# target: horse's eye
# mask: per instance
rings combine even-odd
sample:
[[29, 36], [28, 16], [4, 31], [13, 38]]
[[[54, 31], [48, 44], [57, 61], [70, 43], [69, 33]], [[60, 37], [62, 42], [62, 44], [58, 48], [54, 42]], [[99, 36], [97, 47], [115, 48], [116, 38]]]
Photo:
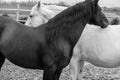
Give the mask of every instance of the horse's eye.
[[29, 15], [30, 18], [34, 17], [32, 16], [34, 15]]

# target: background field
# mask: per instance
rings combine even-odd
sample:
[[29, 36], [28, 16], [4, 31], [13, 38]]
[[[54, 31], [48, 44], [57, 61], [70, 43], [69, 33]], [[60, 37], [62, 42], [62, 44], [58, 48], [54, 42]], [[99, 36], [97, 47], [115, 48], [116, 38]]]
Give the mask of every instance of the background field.
[[[40, 80], [38, 79], [42, 80], [42, 77], [43, 71], [39, 70], [34, 70], [24, 69], [17, 66], [11, 63], [7, 60], [6, 60], [4, 65], [3, 65], [2, 69], [0, 73], [0, 80]], [[120, 67], [118, 68], [108, 69], [96, 67], [90, 64], [89, 64], [85, 65], [85, 66], [83, 70], [83, 79], [86, 80], [120, 80]], [[120, 8], [110, 8], [102, 7], [103, 11], [109, 20], [110, 21], [115, 18], [118, 18], [120, 21]], [[21, 9], [30, 9], [37, 3], [30, 2], [32, 3], [18, 3], [12, 2], [14, 3], [0, 3], [0, 8], [16, 8], [16, 5], [19, 4]], [[60, 79], [63, 80], [70, 80], [69, 74], [70, 74], [69, 68], [65, 68], [67, 69], [64, 69]], [[2, 10], [4, 11], [0, 11], [0, 14], [7, 13], [14, 16], [15, 19], [16, 12], [10, 11], [6, 11]], [[30, 13], [28, 12], [21, 12], [20, 15], [22, 16], [26, 16]], [[63, 3], [59, 3], [59, 5], [66, 5]]]

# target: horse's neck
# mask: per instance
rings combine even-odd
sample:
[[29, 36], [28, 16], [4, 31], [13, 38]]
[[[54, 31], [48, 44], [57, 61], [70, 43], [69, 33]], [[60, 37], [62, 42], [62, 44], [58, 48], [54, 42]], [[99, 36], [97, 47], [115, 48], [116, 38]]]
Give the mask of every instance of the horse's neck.
[[[85, 7], [84, 5], [80, 7], [78, 3], [77, 7], [75, 6], [73, 6], [73, 7], [63, 11], [63, 12], [57, 15], [57, 16], [50, 20], [49, 21], [48, 23], [50, 23], [48, 29], [52, 29], [50, 30], [48, 30], [52, 33], [53, 37], [54, 35], [57, 36], [57, 39], [59, 35], [60, 37], [62, 33], [62, 37], [68, 41], [74, 46], [77, 42], [85, 26], [88, 22], [91, 15], [92, 10], [91, 12], [89, 9], [91, 8], [87, 9], [88, 7], [86, 9], [86, 5]], [[49, 36], [51, 36], [50, 34]]]
[[[92, 13], [92, 11], [89, 10], [89, 9], [86, 9], [86, 6], [85, 9], [84, 8], [82, 10], [83, 11], [83, 15], [81, 14], [81, 12], [76, 13], [79, 15], [77, 17], [75, 22], [77, 26], [73, 26], [77, 28], [74, 28], [75, 30], [73, 31], [73, 33], [72, 33], [73, 35], [71, 35], [71, 37], [73, 39], [73, 43], [76, 44], [80, 37], [87, 23], [89, 23], [89, 19], [90, 19]], [[84, 11], [84, 10], [87, 10], [87, 11]], [[82, 15], [82, 18], [81, 15]], [[88, 14], [88, 13], [90, 13]], [[84, 17], [83, 17], [84, 16]], [[72, 26], [71, 26], [72, 27]], [[72, 32], [72, 31], [71, 31]], [[75, 32], [74, 32], [75, 31]]]
[[89, 17], [88, 19], [86, 18], [87, 19], [83, 18], [85, 19], [75, 21], [75, 24], [70, 27], [75, 27], [71, 29], [70, 34], [66, 34], [69, 35], [72, 42], [72, 45], [76, 46], [75, 45], [79, 39], [85, 27], [88, 22]]
[[72, 43], [75, 47], [75, 45], [79, 39], [84, 29], [86, 24], [79, 24], [79, 22], [77, 26], [74, 26], [77, 28], [73, 29], [73, 32], [72, 30], [70, 34], [69, 34], [72, 40]]
[[[82, 23], [78, 23], [80, 22], [76, 23], [75, 25], [66, 25], [64, 29], [60, 28], [58, 30], [56, 25], [56, 29], [51, 30], [51, 32], [47, 34], [50, 35], [48, 37], [52, 39], [51, 41], [56, 38], [56, 40], [60, 38], [62, 38], [70, 43], [73, 48], [77, 42], [78, 41], [81, 34], [85, 26], [85, 22], [84, 24]], [[64, 26], [59, 26], [62, 27]], [[75, 28], [70, 28], [73, 27]], [[55, 38], [54, 36], [55, 34]], [[49, 31], [50, 31], [50, 30], [49, 29]], [[51, 33], [52, 33], [52, 34], [51, 35]]]
[[82, 19], [76, 20], [74, 25], [70, 24], [73, 25], [70, 27], [75, 27], [71, 29], [70, 34], [68, 34], [72, 40], [72, 44], [75, 45], [79, 39], [85, 27], [88, 22], [89, 18], [86, 18]]

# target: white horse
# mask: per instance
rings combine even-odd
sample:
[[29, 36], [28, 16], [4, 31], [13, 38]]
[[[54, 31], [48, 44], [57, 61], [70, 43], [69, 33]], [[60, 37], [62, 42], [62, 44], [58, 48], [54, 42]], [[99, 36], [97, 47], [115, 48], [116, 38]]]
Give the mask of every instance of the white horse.
[[26, 25], [32, 27], [36, 27], [43, 24], [44, 23], [45, 23], [50, 19], [54, 17], [56, 15], [65, 9], [67, 9], [67, 7], [65, 7], [54, 5], [47, 5], [41, 4], [39, 1], [32, 9], [28, 18], [25, 24]]
[[84, 61], [90, 62], [92, 64], [99, 67], [110, 68], [114, 68], [120, 66], [120, 25], [110, 25], [105, 29], [100, 29], [100, 28], [93, 25], [91, 25], [87, 24], [78, 42], [74, 48], [74, 52], [70, 63], [71, 71], [71, 76], [72, 80], [81, 80], [82, 78], [82, 70], [84, 63]]

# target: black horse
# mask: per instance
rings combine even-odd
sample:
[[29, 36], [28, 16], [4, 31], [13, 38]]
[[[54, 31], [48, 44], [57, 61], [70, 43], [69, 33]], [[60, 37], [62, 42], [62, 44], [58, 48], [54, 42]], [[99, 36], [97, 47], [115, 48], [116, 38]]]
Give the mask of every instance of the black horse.
[[98, 4], [98, 0], [88, 0], [82, 3], [79, 3], [65, 10], [59, 14], [55, 16], [55, 17], [48, 21], [48, 23], [42, 25], [36, 28], [31, 28], [17, 22], [9, 17], [4, 16], [0, 16], [0, 68], [1, 68], [6, 58], [12, 62], [13, 63], [24, 68], [37, 69], [44, 70], [43, 80], [59, 80], [59, 77], [61, 73], [62, 69], [68, 65], [72, 56], [73, 50], [73, 49], [79, 38], [84, 28], [87, 23], [101, 26], [101, 28], [103, 28], [107, 27], [108, 21], [105, 16], [101, 11], [101, 9]]

